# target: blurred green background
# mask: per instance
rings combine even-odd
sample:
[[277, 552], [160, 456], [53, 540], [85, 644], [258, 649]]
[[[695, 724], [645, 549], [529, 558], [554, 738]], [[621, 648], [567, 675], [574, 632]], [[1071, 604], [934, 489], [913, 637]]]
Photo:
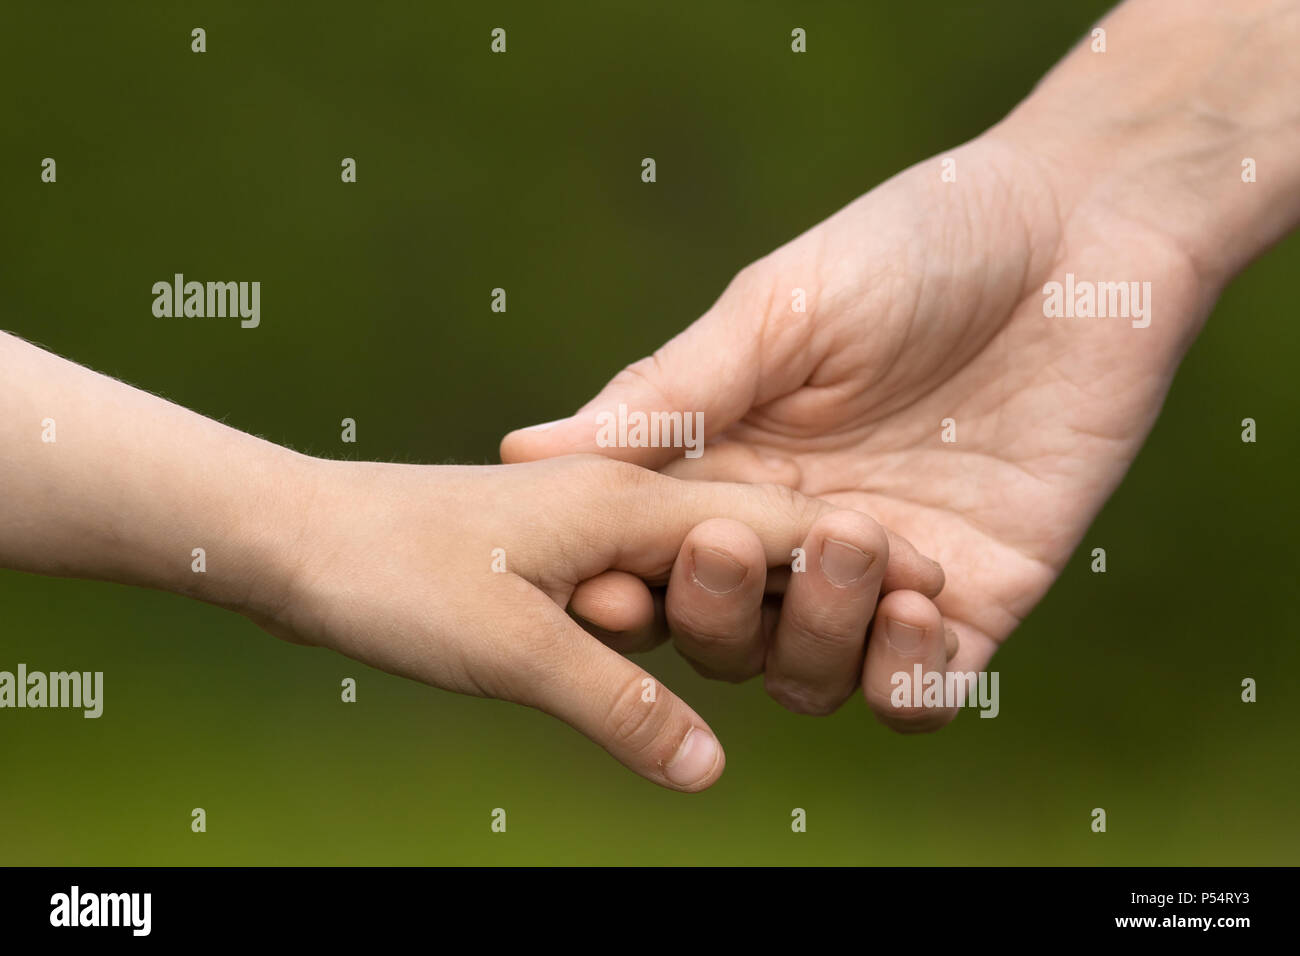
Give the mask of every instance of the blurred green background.
[[[238, 3], [6, 4], [0, 36], [6, 107], [0, 166], [0, 327], [240, 428], [318, 455], [427, 462], [491, 462], [505, 430], [569, 414], [625, 363], [648, 352], [704, 310], [736, 271], [906, 165], [967, 139], [1001, 117], [1108, 5], [1094, 2], [728, 3], [701, 4]], [[644, 783], [559, 722], [513, 705], [454, 696], [271, 639], [238, 616], [170, 595], [0, 571], [0, 668], [104, 670], [106, 714], [96, 722], [73, 711], [0, 711], [0, 864], [536, 863], [878, 863], [1287, 864], [1300, 848], [1295, 607], [1297, 276], [1300, 237], [1292, 237], [1231, 286], [1185, 365], [1151, 441], [1054, 590], [994, 662], [1002, 674], [1000, 718], [963, 716], [937, 736], [899, 737], [878, 726], [858, 698], [829, 720], [793, 716], [768, 699], [760, 686], [705, 682], [665, 647], [643, 661], [712, 723], [728, 750], [728, 773], [711, 792], [688, 798]], [[229, 320], [155, 320], [150, 285], [177, 272], [202, 280], [261, 280], [263, 324], [254, 333]], [[1089, 573], [1092, 546], [1107, 547], [1109, 574]], [[342, 677], [358, 677], [359, 703], [339, 703]], [[338, 442], [342, 417], [358, 420], [359, 444]], [[489, 54], [489, 31], [508, 30], [508, 54]], [[657, 158], [658, 184], [640, 183], [641, 157]], [[490, 289], [508, 289], [509, 312], [489, 312]], [[1260, 422], [1257, 445], [1238, 440], [1244, 416]], [[1259, 703], [1239, 702], [1244, 676], [1259, 680]], [[809, 53], [789, 52], [792, 27], [807, 29]], [[341, 158], [357, 158], [358, 183], [340, 183]], [[1108, 810], [1109, 833], [1090, 832], [1091, 808]], [[38, 180], [43, 157], [58, 160], [58, 184]], [[508, 810], [508, 833], [490, 833], [492, 808]], [[207, 809], [208, 833], [190, 832], [191, 808]], [[207, 29], [207, 53], [189, 52], [194, 26]], [[793, 807], [808, 811], [808, 833], [790, 832]]]

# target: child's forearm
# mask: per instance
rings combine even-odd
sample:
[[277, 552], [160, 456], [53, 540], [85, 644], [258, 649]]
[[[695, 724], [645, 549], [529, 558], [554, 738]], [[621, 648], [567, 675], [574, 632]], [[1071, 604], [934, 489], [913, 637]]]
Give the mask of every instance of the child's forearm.
[[285, 536], [293, 536], [304, 496], [300, 456], [43, 351], [10, 335], [0, 335], [0, 566], [37, 573], [100, 579], [170, 590], [252, 613], [268, 613], [283, 594]]
[[[843, 669], [850, 693], [859, 678], [862, 641], [888, 566], [933, 596], [943, 584], [938, 568], [900, 541], [900, 560], [892, 559], [885, 531], [868, 518], [775, 487], [679, 481], [623, 463], [581, 457], [497, 468], [439, 467], [324, 461], [287, 452], [0, 333], [0, 566], [41, 573], [95, 578], [176, 591], [242, 612], [278, 637], [333, 649], [384, 670], [455, 691], [496, 696], [537, 707], [570, 723], [647, 778], [678, 790], [703, 790], [722, 773], [723, 754], [702, 718], [644, 671], [580, 629], [564, 610], [579, 582], [613, 571], [641, 580], [663, 578], [676, 567], [677, 588], [669, 587], [667, 612], [686, 620], [704, 598], [714, 610], [731, 606], [730, 592], [693, 594], [687, 570], [718, 525], [745, 532], [751, 569], [733, 562], [750, 580], [756, 626], [768, 567], [782, 565], [798, 551], [818, 555], [828, 536], [877, 559], [839, 590], [859, 619]], [[798, 583], [788, 594], [790, 614], [802, 621], [823, 621], [829, 589]], [[824, 623], [814, 642], [843, 639]]]

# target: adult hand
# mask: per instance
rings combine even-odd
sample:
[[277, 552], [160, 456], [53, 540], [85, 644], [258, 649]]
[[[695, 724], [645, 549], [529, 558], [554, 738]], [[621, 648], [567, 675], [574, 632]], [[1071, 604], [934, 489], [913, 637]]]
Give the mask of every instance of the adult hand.
[[[1300, 126], [1295, 120], [1300, 69], [1289, 51], [1300, 35], [1300, 4], [1247, 3], [1226, 10], [1205, 0], [1182, 4], [1137, 0], [1106, 18], [1111, 51], [1095, 54], [1088, 39], [1008, 118], [972, 143], [913, 167], [738, 274], [710, 311], [652, 356], [629, 365], [572, 418], [505, 437], [502, 460], [521, 461], [581, 451], [601, 453], [692, 479], [781, 482], [845, 508], [866, 511], [940, 561], [948, 583], [936, 600], [904, 590], [881, 599], [862, 686], [878, 717], [899, 729], [931, 729], [955, 712], [892, 707], [890, 676], [917, 661], [943, 668], [941, 619], [959, 640], [950, 670], [978, 671], [1041, 598], [1133, 460], [1153, 424], [1179, 361], [1229, 277], [1298, 220]], [[624, 404], [630, 409], [702, 412], [710, 445], [699, 460], [680, 459], [673, 449], [598, 447], [594, 416]], [[1137, 284], [1126, 317], [1047, 317], [1047, 282], [1067, 283], [1067, 272], [1081, 282]], [[647, 604], [627, 580], [604, 578], [585, 583], [573, 600], [590, 621], [645, 626], [645, 614], [620, 617], [607, 609]], [[797, 710], [834, 709], [784, 663], [768, 660], [768, 690]], [[1270, 182], [1243, 184], [1241, 157], [1269, 156]], [[794, 311], [801, 289], [807, 311]]]

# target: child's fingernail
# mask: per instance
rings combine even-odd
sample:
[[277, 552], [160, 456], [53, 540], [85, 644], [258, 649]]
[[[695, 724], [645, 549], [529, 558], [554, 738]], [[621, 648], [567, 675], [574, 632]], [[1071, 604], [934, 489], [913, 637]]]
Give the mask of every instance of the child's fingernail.
[[738, 588], [746, 576], [747, 569], [726, 554], [709, 548], [696, 548], [692, 550], [693, 574], [695, 579], [704, 589], [717, 594], [725, 594]]
[[826, 539], [823, 543], [821, 559], [821, 566], [828, 579], [834, 584], [841, 587], [847, 587], [863, 577], [874, 562], [876, 557], [853, 545], [833, 539]]
[[954, 630], [949, 626], [945, 625], [945, 642], [947, 659], [951, 660], [956, 654], [960, 647], [960, 642], [958, 637]]
[[912, 654], [922, 645], [926, 630], [894, 620], [886, 620], [886, 633], [889, 646], [898, 653], [905, 654]]
[[671, 782], [680, 786], [689, 786], [705, 778], [713, 769], [719, 757], [719, 744], [709, 731], [693, 727], [680, 744], [675, 755], [664, 767], [665, 774]]
[[556, 425], [569, 420], [569, 418], [563, 418], [526, 427], [521, 431], [540, 431], [548, 429]]

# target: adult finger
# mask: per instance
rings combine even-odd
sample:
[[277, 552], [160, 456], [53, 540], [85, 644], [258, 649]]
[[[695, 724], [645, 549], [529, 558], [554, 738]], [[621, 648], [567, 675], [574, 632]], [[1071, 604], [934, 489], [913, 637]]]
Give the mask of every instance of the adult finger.
[[919, 592], [895, 591], [880, 600], [867, 649], [862, 678], [863, 693], [870, 707], [880, 721], [895, 730], [906, 733], [933, 731], [947, 724], [955, 715], [956, 709], [942, 693], [948, 663], [947, 644], [942, 617], [934, 603]]
[[766, 641], [761, 627], [766, 562], [762, 544], [752, 530], [742, 523], [725, 519], [711, 519], [696, 526], [684, 541], [670, 579], [666, 601], [667, 618], [677, 650], [707, 677], [736, 681], [745, 680], [763, 671]]
[[666, 640], [668, 635], [662, 597], [658, 601], [642, 579], [622, 571], [608, 571], [581, 583], [575, 590], [569, 604], [569, 611], [587, 631], [618, 652], [625, 654], [647, 651]]
[[[632, 432], [618, 426], [632, 414], [679, 413], [678, 425], [704, 426], [695, 438], [716, 436], [751, 409], [799, 387], [819, 357], [808, 346], [808, 323], [789, 320], [777, 336], [762, 335], [771, 313], [775, 278], [763, 261], [741, 271], [707, 313], [648, 357], [633, 363], [615, 376], [597, 396], [568, 418], [511, 432], [501, 442], [502, 461], [518, 462], [578, 453], [598, 453], [655, 469], [686, 453], [686, 443], [636, 444]], [[612, 422], [621, 441], [602, 442], [601, 423]]]
[[860, 684], [867, 632], [889, 559], [889, 543], [883, 528], [868, 516], [852, 511], [836, 511], [820, 517], [804, 545], [804, 571], [792, 574], [785, 594], [779, 620], [766, 663], [766, 687], [773, 698], [795, 712], [823, 715], [835, 711]]

